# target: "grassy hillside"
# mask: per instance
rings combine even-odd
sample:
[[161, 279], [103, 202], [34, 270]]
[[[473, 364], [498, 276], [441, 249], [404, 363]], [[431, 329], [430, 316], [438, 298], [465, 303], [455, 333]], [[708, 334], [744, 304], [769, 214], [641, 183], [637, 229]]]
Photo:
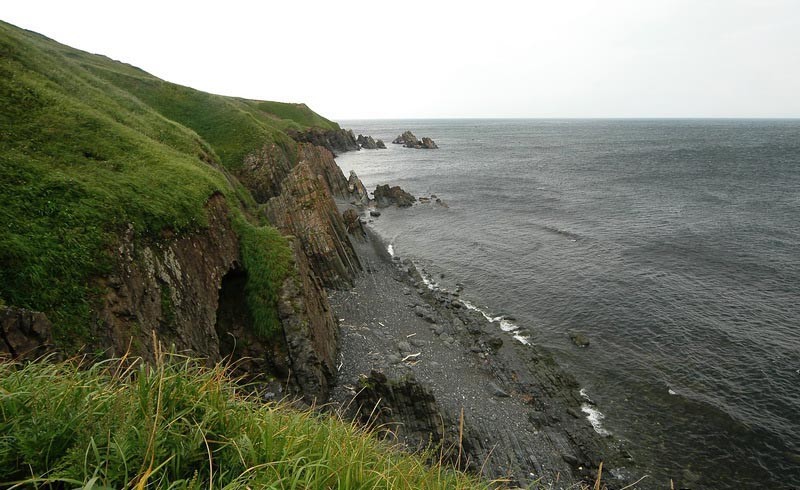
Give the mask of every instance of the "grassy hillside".
[[[237, 168], [245, 154], [265, 144], [276, 143], [293, 159], [294, 145], [282, 129], [312, 124], [330, 128], [338, 126], [300, 105], [245, 100], [212, 95], [159, 80], [136, 68], [61, 45], [40, 35], [0, 22], [0, 239], [0, 302], [46, 312], [55, 325], [57, 340], [78, 345], [86, 340], [95, 291], [91, 291], [91, 278], [107, 273], [112, 265], [107, 254], [128, 222], [134, 225], [139, 240], [157, 236], [164, 228], [180, 233], [201, 229], [207, 222], [202, 205], [215, 192], [222, 192], [237, 210], [246, 210], [253, 200], [243, 188], [223, 173], [223, 167]], [[275, 257], [249, 258], [249, 263], [274, 263], [288, 256], [285, 243], [270, 228], [251, 225], [248, 220], [239, 219], [240, 228], [253, 243], [270, 243], [271, 251], [249, 246], [249, 250]], [[269, 305], [252, 305], [264, 313], [261, 331], [269, 331], [277, 320]], [[281, 278], [271, 275], [260, 281], [274, 286]]]
[[428, 467], [421, 457], [405, 455], [350, 424], [329, 416], [296, 410], [281, 404], [266, 404], [248, 396], [226, 378], [222, 369], [201, 369], [188, 360], [167, 356], [151, 368], [126, 361], [109, 361], [83, 369], [73, 363], [51, 364], [39, 362], [22, 367], [0, 362], [0, 468], [0, 489], [20, 482], [24, 488], [193, 488], [275, 488], [298, 489], [355, 488], [401, 489], [482, 488], [476, 480], [440, 466]]

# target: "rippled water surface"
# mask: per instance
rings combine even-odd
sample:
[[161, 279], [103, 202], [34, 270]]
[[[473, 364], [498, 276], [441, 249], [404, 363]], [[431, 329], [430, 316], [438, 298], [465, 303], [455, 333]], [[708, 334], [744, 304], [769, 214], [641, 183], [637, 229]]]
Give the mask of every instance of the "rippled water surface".
[[[512, 314], [535, 343], [549, 347], [604, 413], [603, 425], [616, 437], [627, 439], [636, 459], [649, 469], [651, 485], [668, 488], [669, 482], [694, 488], [800, 488], [800, 121], [468, 120], [383, 121], [344, 121], [343, 126], [384, 139], [389, 149], [348, 153], [336, 158], [345, 173], [354, 168], [369, 189], [382, 182], [401, 186], [416, 196], [437, 194], [449, 207], [421, 203], [408, 210], [389, 209], [372, 225], [392, 243], [396, 254], [413, 258], [445, 284], [464, 283], [464, 297], [492, 314]], [[440, 150], [411, 150], [388, 143], [405, 129], [435, 139]], [[569, 341], [570, 331], [587, 334], [592, 345], [581, 350]]]

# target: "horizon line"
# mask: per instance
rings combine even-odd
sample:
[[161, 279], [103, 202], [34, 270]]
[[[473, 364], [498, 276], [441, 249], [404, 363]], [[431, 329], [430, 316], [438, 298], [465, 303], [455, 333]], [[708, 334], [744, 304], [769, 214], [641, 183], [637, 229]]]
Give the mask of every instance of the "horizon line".
[[380, 120], [498, 120], [782, 120], [787, 121], [796, 120], [800, 120], [800, 116], [584, 116], [463, 116], [409, 117], [406, 116], [402, 117], [331, 117], [330, 120], [337, 121]]

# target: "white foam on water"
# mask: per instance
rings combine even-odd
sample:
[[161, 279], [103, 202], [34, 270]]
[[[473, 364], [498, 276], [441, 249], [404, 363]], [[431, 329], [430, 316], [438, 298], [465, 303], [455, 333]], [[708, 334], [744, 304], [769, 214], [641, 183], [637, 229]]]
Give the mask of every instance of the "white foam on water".
[[585, 388], [581, 388], [578, 393], [588, 402], [581, 405], [581, 409], [587, 416], [588, 421], [589, 421], [596, 433], [602, 436], [607, 436], [611, 434], [608, 430], [603, 427], [601, 422], [606, 416], [594, 406], [594, 403], [588, 394]]
[[604, 414], [588, 403], [581, 404], [581, 409], [587, 416], [588, 421], [590, 422], [595, 432], [602, 436], [607, 436], [611, 434], [610, 432], [603, 427], [601, 421], [605, 418]]
[[[509, 320], [502, 316], [493, 317], [485, 311], [466, 300], [461, 299], [460, 301], [463, 306], [470, 310], [479, 312], [485, 319], [491, 323], [498, 323], [502, 331], [511, 334], [513, 338], [524, 345], [533, 345], [530, 337], [520, 333], [520, 327]], [[414, 264], [418, 271], [423, 282], [428, 289], [434, 291], [443, 289], [423, 270]], [[386, 249], [393, 258], [394, 256], [394, 250], [391, 244]]]
[[516, 340], [523, 344], [524, 345], [529, 346], [533, 345], [529, 337], [519, 334], [513, 334], [512, 337]]
[[502, 316], [493, 317], [483, 310], [466, 300], [460, 300], [463, 305], [468, 309], [479, 312], [485, 319], [491, 323], [498, 323], [502, 331], [512, 334], [512, 337], [524, 345], [532, 345], [531, 338], [520, 333], [520, 327], [509, 320]]

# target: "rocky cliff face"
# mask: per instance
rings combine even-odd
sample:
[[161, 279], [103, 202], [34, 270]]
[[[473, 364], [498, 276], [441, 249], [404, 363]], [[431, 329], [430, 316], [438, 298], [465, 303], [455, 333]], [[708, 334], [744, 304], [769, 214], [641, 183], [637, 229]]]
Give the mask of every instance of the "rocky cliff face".
[[237, 236], [232, 228], [228, 208], [223, 197], [216, 194], [206, 204], [209, 227], [200, 233], [173, 239], [167, 231], [161, 240], [146, 244], [136, 239], [136, 230], [129, 226], [114, 254], [117, 265], [115, 273], [98, 280], [98, 287], [107, 291], [102, 300], [98, 325], [94, 334], [99, 346], [107, 347], [113, 355], [121, 355], [130, 349], [147, 357], [152, 357], [153, 332], [166, 345], [172, 344], [179, 350], [207, 358], [210, 363], [220, 361], [219, 336], [215, 329], [220, 290], [225, 276], [239, 268], [239, 245]]
[[274, 143], [268, 143], [258, 150], [245, 156], [242, 167], [236, 171], [235, 175], [245, 187], [249, 189], [255, 200], [260, 203], [264, 203], [271, 198], [280, 194], [282, 182], [292, 169], [293, 165], [283, 149]]
[[94, 336], [98, 348], [105, 348], [109, 354], [118, 356], [128, 352], [152, 360], [155, 350], [154, 339], [180, 352], [206, 359], [209, 364], [227, 359], [234, 362], [239, 373], [254, 379], [270, 379], [274, 377], [286, 380], [308, 399], [326, 399], [336, 354], [337, 330], [322, 286], [311, 270], [297, 242], [293, 273], [285, 280], [280, 292], [278, 311], [283, 331], [274, 338], [264, 339], [254, 334], [251, 315], [245, 299], [246, 272], [241, 265], [239, 243], [225, 198], [216, 194], [207, 203], [209, 226], [201, 232], [181, 237], [171, 237], [167, 232], [162, 239], [152, 243], [138, 241], [132, 228], [128, 229], [115, 253], [118, 268], [114, 274], [98, 280], [98, 287], [105, 290]]
[[[324, 173], [319, 169], [318, 162], [305, 160], [297, 165], [284, 182], [282, 194], [268, 201], [266, 208], [267, 217], [282, 231], [298, 238], [307, 257], [311, 268], [326, 287], [343, 288], [350, 286], [354, 276], [360, 268], [360, 264], [347, 235], [346, 227], [334, 201]], [[343, 188], [347, 189], [346, 180]]]
[[23, 360], [33, 360], [52, 351], [52, 325], [44, 313], [19, 308], [0, 306], [0, 356], [7, 356], [14, 359]]

